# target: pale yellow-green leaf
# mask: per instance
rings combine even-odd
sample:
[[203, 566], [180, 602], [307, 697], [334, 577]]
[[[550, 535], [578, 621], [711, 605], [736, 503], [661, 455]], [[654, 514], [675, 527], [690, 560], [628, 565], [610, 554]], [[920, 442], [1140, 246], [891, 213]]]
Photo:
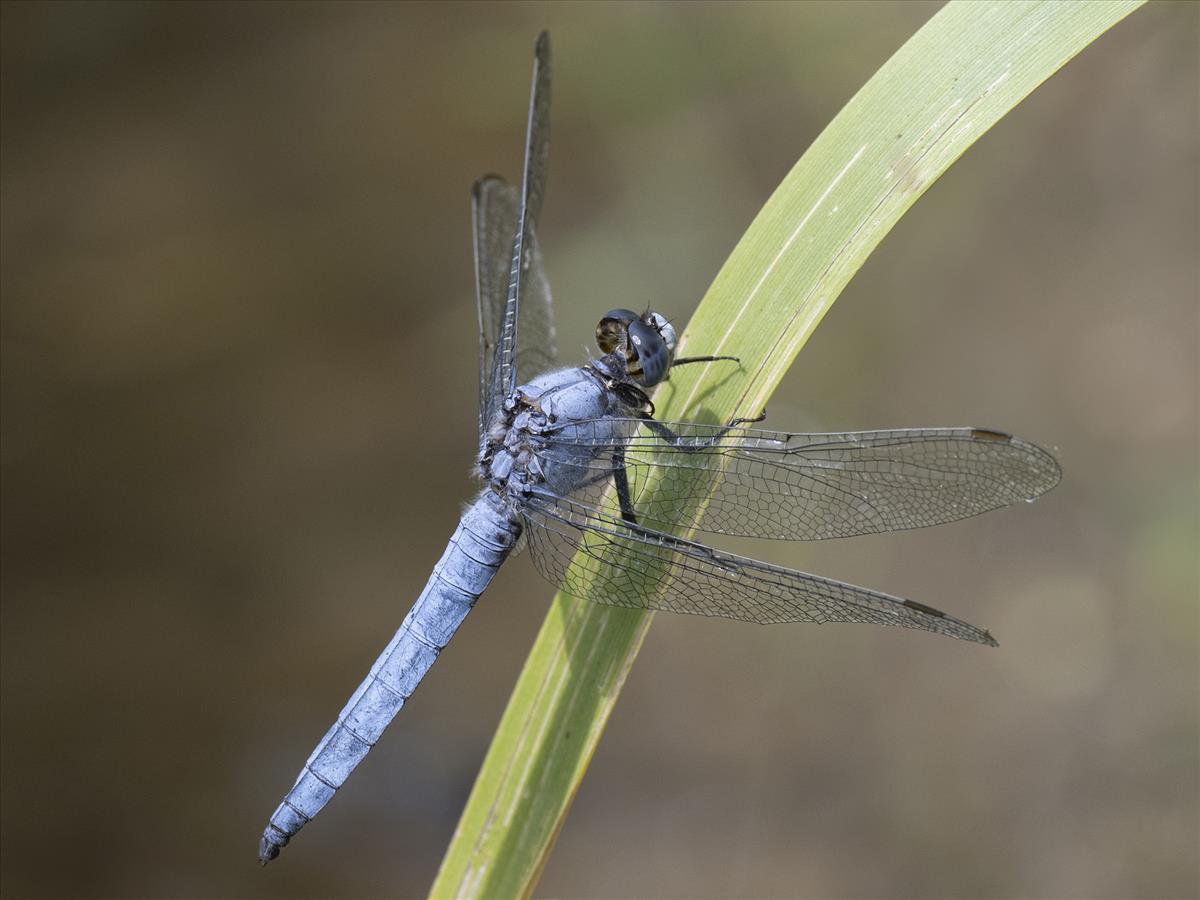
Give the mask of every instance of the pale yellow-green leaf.
[[[840, 291], [905, 211], [975, 140], [1084, 47], [1139, 6], [1138, 0], [995, 2], [955, 1], [943, 8], [876, 73], [810, 147], [767, 202], [716, 277], [685, 334], [680, 352], [737, 354], [743, 362], [739, 371], [712, 364], [682, 368], [656, 397], [659, 418], [718, 421], [759, 411]], [[505, 712], [431, 892], [433, 897], [517, 897], [531, 894], [652, 618], [652, 613], [614, 609], [559, 595], [553, 602]]]

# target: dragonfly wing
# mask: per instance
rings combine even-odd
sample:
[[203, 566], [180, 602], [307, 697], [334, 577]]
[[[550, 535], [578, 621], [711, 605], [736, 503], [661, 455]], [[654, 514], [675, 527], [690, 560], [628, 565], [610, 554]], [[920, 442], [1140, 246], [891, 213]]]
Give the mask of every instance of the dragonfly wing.
[[522, 274], [518, 329], [521, 339], [516, 355], [516, 368], [515, 383], [519, 385], [527, 382], [535, 376], [555, 367], [557, 358], [556, 335], [549, 283], [545, 271], [536, 234], [531, 234], [526, 271]]
[[486, 176], [475, 183], [472, 193], [472, 210], [477, 304], [480, 330], [479, 433], [482, 442], [495, 408], [504, 399], [495, 397], [493, 371], [496, 364], [496, 352], [506, 307], [512, 243], [516, 228], [518, 199], [516, 190], [497, 176]]
[[[506, 397], [506, 391], [493, 380], [500, 367], [497, 356], [508, 300], [513, 242], [517, 227], [520, 198], [516, 189], [496, 176], [487, 176], [476, 181], [472, 194], [476, 287], [480, 334], [479, 434], [482, 445], [486, 431]], [[516, 356], [516, 383], [524, 383], [533, 376], [555, 366], [556, 342], [551, 294], [536, 236], [532, 234], [528, 266], [522, 277], [517, 330], [521, 337]]]
[[[640, 523], [665, 530], [696, 529], [712, 533], [795, 540], [816, 540], [912, 529], [946, 523], [1040, 496], [1059, 482], [1062, 473], [1054, 456], [1036, 445], [1001, 432], [977, 428], [930, 428], [827, 434], [797, 434], [686, 423], [645, 423], [628, 438], [611, 438], [611, 426], [602, 431], [577, 422], [548, 436], [542, 454], [547, 459], [572, 458], [598, 473], [613, 469], [614, 457], [622, 461]], [[619, 516], [616, 498], [610, 493], [599, 501], [604, 514]]]
[[[522, 335], [522, 344], [535, 345], [538, 338], [547, 338], [551, 346], [534, 349], [528, 357], [529, 368], [540, 363], [538, 356], [553, 358], [553, 330], [550, 312], [550, 295], [537, 245], [536, 227], [544, 193], [548, 151], [550, 87], [550, 52], [548, 36], [544, 31], [535, 44], [533, 80], [526, 136], [522, 186], [515, 198], [515, 216], [509, 238], [507, 279], [505, 285], [503, 310], [497, 315], [492, 304], [487, 304], [489, 327], [485, 328], [484, 304], [481, 299], [481, 325], [484, 363], [491, 367], [480, 381], [488, 386], [481, 394], [486, 402], [481, 403], [481, 433], [490, 424], [505, 399], [516, 387], [522, 364], [518, 357], [518, 330], [527, 322], [536, 330], [542, 322], [543, 335]], [[477, 273], [479, 223], [477, 217]], [[527, 312], [523, 309], [527, 304], [532, 308]]]
[[531, 556], [539, 571], [569, 594], [606, 605], [720, 617], [763, 624], [795, 622], [854, 622], [913, 628], [994, 646], [996, 642], [986, 631], [921, 604], [825, 578], [737, 556], [615, 517], [572, 500], [533, 497], [524, 510]]

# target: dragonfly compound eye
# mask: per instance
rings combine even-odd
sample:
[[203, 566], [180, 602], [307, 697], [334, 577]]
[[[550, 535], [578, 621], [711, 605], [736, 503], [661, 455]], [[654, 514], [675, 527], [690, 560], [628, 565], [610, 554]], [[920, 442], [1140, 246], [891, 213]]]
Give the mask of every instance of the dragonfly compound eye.
[[654, 328], [659, 332], [667, 346], [670, 353], [674, 354], [676, 347], [677, 339], [675, 330], [672, 324], [663, 316], [656, 312], [649, 312], [645, 317]]
[[596, 342], [603, 353], [611, 353], [618, 347], [626, 336], [628, 328], [630, 322], [637, 320], [638, 314], [628, 309], [614, 309], [605, 314], [600, 321], [596, 330]]
[[630, 349], [629, 372], [643, 387], [651, 387], [661, 382], [665, 376], [670, 365], [672, 352], [664, 335], [653, 325], [639, 319], [628, 325]]

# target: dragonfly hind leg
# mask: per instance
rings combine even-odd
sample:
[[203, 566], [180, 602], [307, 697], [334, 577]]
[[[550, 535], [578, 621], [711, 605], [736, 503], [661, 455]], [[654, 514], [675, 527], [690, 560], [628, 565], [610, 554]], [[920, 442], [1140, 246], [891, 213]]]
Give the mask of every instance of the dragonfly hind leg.
[[[644, 417], [645, 425], [653, 432], [671, 445], [684, 451], [692, 450], [711, 449], [715, 442], [719, 440], [732, 430], [746, 424], [755, 424], [764, 421], [766, 417], [766, 409], [755, 417], [734, 417], [714, 434], [697, 440], [690, 440], [678, 434], [666, 425], [648, 416]], [[617, 454], [614, 450], [614, 461]]]
[[[613, 447], [611, 452], [609, 470], [583, 480], [577, 487], [586, 488], [611, 478], [615, 489], [622, 520], [633, 525], [639, 524], [632, 500], [624, 447]], [[672, 445], [684, 451], [711, 448], [714, 437], [704, 438], [704, 443], [694, 443], [677, 434], [664, 424], [655, 420], [650, 412], [642, 411], [638, 417], [656, 434]], [[734, 417], [716, 435], [717, 440], [729, 431], [742, 425], [762, 422], [766, 417], [766, 410], [753, 417]]]
[[637, 525], [637, 520], [633, 507], [626, 468], [624, 450], [619, 448], [614, 450], [611, 456], [611, 471], [617, 494], [622, 519], [631, 524]]
[[622, 519], [632, 524], [639, 524], [633, 508], [631, 492], [626, 467], [624, 451], [619, 449], [613, 451], [608, 470], [587, 478], [576, 485], [576, 489], [585, 489], [611, 479], [616, 490]]
[[765, 408], [761, 413], [753, 417], [735, 417], [725, 426], [725, 430], [729, 430], [745, 424], [755, 424], [763, 422], [767, 417]]
[[[616, 446], [612, 451], [610, 459], [610, 470], [616, 492], [622, 520], [630, 524], [639, 525], [633, 505], [629, 483], [624, 448]], [[675, 446], [685, 450], [689, 449], [689, 443], [663, 424], [646, 415], [644, 419], [647, 426]], [[721, 436], [742, 424], [761, 422], [766, 418], [765, 410], [757, 416], [734, 418], [717, 435]], [[691, 445], [695, 449], [701, 449], [701, 445]]]

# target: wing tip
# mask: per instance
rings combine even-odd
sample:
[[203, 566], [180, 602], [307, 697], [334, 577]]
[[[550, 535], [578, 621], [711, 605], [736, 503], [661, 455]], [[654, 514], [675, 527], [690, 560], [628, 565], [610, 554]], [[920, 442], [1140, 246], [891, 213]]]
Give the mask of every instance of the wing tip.
[[502, 177], [493, 173], [488, 173], [478, 178], [473, 182], [471, 190], [472, 198], [477, 201], [481, 198], [485, 190], [493, 185], [497, 185], [503, 187], [508, 185]]
[[960, 627], [956, 629], [929, 629], [937, 633], [941, 633], [993, 647], [999, 647], [998, 643], [989, 631], [955, 618], [938, 609], [919, 602], [907, 599], [902, 599], [900, 604], [920, 614]]
[[1014, 436], [1010, 441], [1028, 455], [1036, 459], [1042, 470], [1042, 478], [1036, 485], [1031, 495], [1025, 498], [1026, 502], [1032, 502], [1060, 484], [1064, 475], [1062, 466], [1055, 454], [1037, 444]]
[[1023, 498], [1027, 502], [1032, 502], [1061, 483], [1063, 476], [1062, 465], [1054, 453], [1037, 444], [1001, 430], [984, 427], [971, 427], [969, 431], [971, 440], [1008, 444], [1026, 456], [1037, 460], [1037, 466], [1045, 471], [1032, 494]]

